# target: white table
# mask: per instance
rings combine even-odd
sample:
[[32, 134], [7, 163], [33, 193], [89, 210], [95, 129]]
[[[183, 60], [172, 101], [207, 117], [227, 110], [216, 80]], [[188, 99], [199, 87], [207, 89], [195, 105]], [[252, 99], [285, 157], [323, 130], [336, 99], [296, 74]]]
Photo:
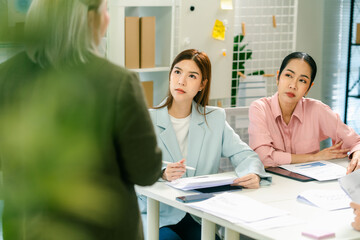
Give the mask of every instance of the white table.
[[[142, 187], [136, 186], [136, 191], [148, 197], [148, 228], [147, 240], [159, 239], [159, 201], [202, 218], [202, 239], [207, 240], [214, 239], [215, 233], [215, 224], [225, 227], [225, 239], [230, 240], [239, 239], [239, 233], [243, 234], [256, 239], [310, 239], [301, 235], [301, 232], [310, 226], [322, 226], [332, 229], [336, 235], [336, 239], [360, 239], [360, 232], [354, 230], [350, 225], [354, 218], [352, 209], [348, 209], [333, 211], [328, 211], [301, 203], [295, 200], [300, 192], [310, 189], [338, 189], [339, 185], [336, 180], [332, 181], [322, 182], [315, 181], [309, 182], [301, 182], [275, 175], [273, 175], [273, 182], [271, 186], [263, 187], [259, 189], [244, 189], [235, 194], [243, 194], [256, 200], [277, 208], [289, 211], [292, 215], [304, 222], [296, 225], [262, 231], [260, 232], [253, 229], [244, 224], [234, 224], [213, 215], [192, 208], [175, 200], [177, 196], [192, 194], [195, 193], [190, 191], [186, 192], [169, 187], [163, 182], [158, 182], [149, 187]], [[332, 162], [345, 166], [349, 162], [345, 159], [338, 160]], [[221, 173], [224, 174], [235, 174], [233, 173]]]

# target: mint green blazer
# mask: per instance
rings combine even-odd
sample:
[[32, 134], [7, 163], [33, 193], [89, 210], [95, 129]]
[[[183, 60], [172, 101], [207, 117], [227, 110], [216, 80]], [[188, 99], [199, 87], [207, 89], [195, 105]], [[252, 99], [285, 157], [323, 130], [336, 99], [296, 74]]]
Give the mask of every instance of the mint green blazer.
[[[236, 174], [240, 177], [250, 173], [255, 173], [261, 177], [260, 185], [269, 185], [271, 182], [271, 176], [265, 172], [264, 167], [258, 156], [247, 144], [243, 142], [226, 121], [226, 117], [224, 109], [216, 107], [206, 107], [206, 122], [203, 115], [196, 110], [196, 103], [192, 102], [192, 111], [189, 129], [188, 144], [188, 156], [186, 160], [186, 165], [196, 168], [196, 170], [187, 170], [184, 177], [188, 177], [218, 173], [218, 171], [221, 157], [229, 157], [235, 169]], [[159, 146], [162, 151], [162, 161], [176, 162], [183, 159], [172, 124], [170, 120], [167, 107], [159, 109], [153, 109], [149, 110], [157, 137], [157, 141]], [[160, 202], [160, 227], [168, 225], [176, 224], [185, 216], [186, 212], [174, 208]], [[144, 227], [144, 231], [146, 231], [146, 222], [147, 214], [146, 197], [139, 195], [138, 199]], [[203, 108], [199, 107], [200, 112], [203, 112]]]

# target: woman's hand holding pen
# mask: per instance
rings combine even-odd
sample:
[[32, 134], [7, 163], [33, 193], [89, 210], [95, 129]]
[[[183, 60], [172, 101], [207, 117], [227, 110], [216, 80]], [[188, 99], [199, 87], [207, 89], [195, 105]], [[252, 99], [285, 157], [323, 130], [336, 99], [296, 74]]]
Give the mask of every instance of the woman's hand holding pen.
[[260, 187], [260, 177], [256, 174], [255, 174], [251, 173], [253, 174], [248, 174], [242, 177], [238, 178], [235, 179], [232, 185], [233, 186], [241, 186], [247, 188], [255, 189]]
[[184, 163], [185, 163], [185, 159], [183, 159], [178, 162], [174, 163], [169, 163], [166, 168], [164, 172], [162, 177], [164, 180], [171, 181], [175, 180], [183, 176], [186, 171], [186, 167]]
[[358, 151], [353, 152], [351, 157], [352, 157], [350, 162], [347, 168], [347, 174], [348, 174], [358, 169], [360, 169], [360, 150]]

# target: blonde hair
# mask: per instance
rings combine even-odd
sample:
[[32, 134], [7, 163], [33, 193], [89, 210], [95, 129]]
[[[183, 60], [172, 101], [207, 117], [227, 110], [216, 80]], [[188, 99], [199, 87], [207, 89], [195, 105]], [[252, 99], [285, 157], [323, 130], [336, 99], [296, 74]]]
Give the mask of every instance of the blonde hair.
[[57, 68], [64, 65], [75, 65], [81, 63], [85, 63], [90, 55], [97, 53], [97, 47], [94, 40], [94, 29], [89, 26], [88, 11], [95, 10], [98, 14], [102, 7], [106, 7], [103, 0], [33, 0], [27, 15], [25, 25], [25, 49], [30, 59], [42, 67], [52, 67]]

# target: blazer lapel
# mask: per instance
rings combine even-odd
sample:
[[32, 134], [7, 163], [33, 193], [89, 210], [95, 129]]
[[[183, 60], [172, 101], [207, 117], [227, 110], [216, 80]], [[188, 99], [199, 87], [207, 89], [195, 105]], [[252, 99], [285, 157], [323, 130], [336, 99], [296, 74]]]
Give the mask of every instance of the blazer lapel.
[[[186, 165], [196, 168], [197, 168], [197, 164], [199, 160], [200, 154], [202, 147], [205, 134], [205, 130], [203, 124], [205, 124], [205, 121], [204, 116], [197, 111], [195, 102], [193, 102], [192, 105], [192, 113], [189, 130], [188, 143], [188, 152], [187, 156]], [[195, 175], [196, 171], [192, 170], [187, 170], [186, 172], [186, 176], [190, 177]], [[200, 110], [202, 109], [201, 107]]]
[[171, 158], [172, 159], [162, 159], [166, 161], [176, 162], [181, 160], [182, 159], [182, 155], [177, 140], [176, 135], [171, 124], [169, 116], [167, 107], [165, 107], [158, 110], [157, 113], [156, 121], [157, 121], [156, 125], [163, 130], [159, 135], [160, 138], [165, 147], [169, 153]]

